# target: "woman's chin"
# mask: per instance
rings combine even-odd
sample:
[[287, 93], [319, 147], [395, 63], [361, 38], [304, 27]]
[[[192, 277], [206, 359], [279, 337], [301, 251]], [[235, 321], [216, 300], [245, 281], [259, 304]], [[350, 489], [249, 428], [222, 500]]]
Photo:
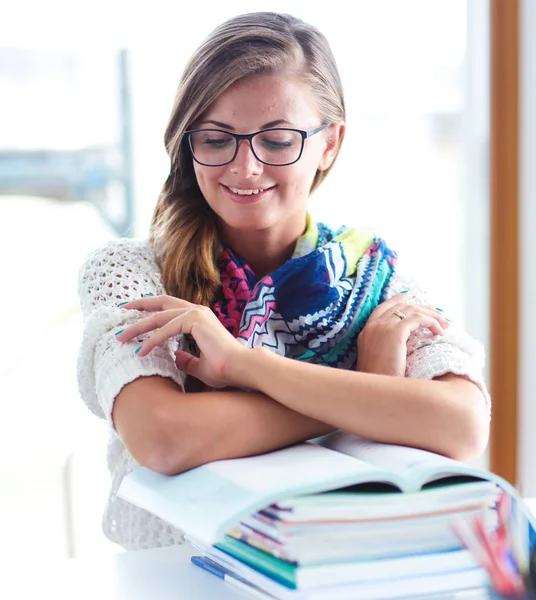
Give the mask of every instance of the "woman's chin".
[[219, 215], [220, 221], [224, 229], [228, 229], [236, 231], [254, 231], [266, 229], [275, 225], [280, 219], [270, 211], [260, 210], [248, 211], [229, 211]]
[[224, 227], [234, 231], [240, 231], [246, 233], [249, 231], [258, 231], [267, 229], [273, 225], [272, 220], [268, 219], [258, 218], [256, 219], [250, 218], [246, 219], [236, 219], [224, 222]]

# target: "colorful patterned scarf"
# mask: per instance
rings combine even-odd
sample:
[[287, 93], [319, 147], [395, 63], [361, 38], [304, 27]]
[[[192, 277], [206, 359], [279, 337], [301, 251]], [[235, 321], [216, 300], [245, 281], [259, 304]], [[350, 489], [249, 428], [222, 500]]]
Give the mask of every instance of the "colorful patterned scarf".
[[396, 265], [397, 255], [388, 248], [382, 239], [375, 238], [369, 230], [345, 229], [334, 232], [322, 223], [315, 224], [308, 214], [306, 232], [298, 241], [292, 258], [275, 271], [257, 281], [253, 272], [243, 259], [228, 248], [224, 250], [219, 263], [224, 296], [211, 308], [224, 326], [247, 347], [266, 347], [280, 355], [317, 364], [349, 369], [355, 368], [357, 357], [357, 337], [374, 308], [385, 299], [386, 288]]

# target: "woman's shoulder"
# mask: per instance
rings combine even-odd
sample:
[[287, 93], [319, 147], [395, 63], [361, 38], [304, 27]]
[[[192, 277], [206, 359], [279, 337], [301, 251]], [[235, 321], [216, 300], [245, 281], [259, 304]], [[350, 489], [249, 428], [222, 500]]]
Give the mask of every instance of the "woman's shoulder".
[[147, 239], [137, 238], [119, 238], [107, 242], [97, 247], [86, 256], [79, 270], [79, 280], [92, 279], [97, 279], [102, 281], [110, 277], [123, 278], [129, 279], [138, 276], [160, 279], [160, 272], [151, 242]]
[[122, 238], [107, 242], [99, 246], [88, 255], [79, 270], [78, 285], [79, 295], [82, 300], [84, 313], [96, 307], [129, 300], [150, 292], [154, 295], [159, 295], [165, 293], [162, 283], [161, 272], [156, 261], [151, 242], [145, 239]]
[[369, 225], [344, 224], [336, 230], [332, 232], [332, 239], [340, 243], [343, 247], [348, 257], [352, 260], [357, 261], [365, 256], [380, 256], [386, 259], [391, 266], [391, 270], [395, 270], [398, 263], [398, 253], [380, 233], [373, 227]]
[[96, 247], [87, 255], [86, 260], [96, 257], [100, 258], [118, 256], [154, 256], [152, 246], [149, 240], [145, 238], [119, 238], [110, 240]]
[[87, 254], [82, 265], [82, 270], [92, 266], [110, 266], [117, 269], [136, 267], [157, 268], [156, 263], [155, 256], [152, 245], [148, 239], [138, 238], [119, 238], [107, 242], [97, 247]]
[[405, 258], [400, 255], [396, 246], [391, 243], [390, 239], [375, 227], [365, 224], [345, 223], [337, 232], [338, 239], [349, 248], [353, 249], [359, 258], [365, 255], [370, 256], [380, 255], [389, 266], [389, 274], [385, 281], [384, 292], [384, 300], [404, 290], [411, 290], [412, 294], [424, 301], [427, 299], [428, 295], [420, 280]]

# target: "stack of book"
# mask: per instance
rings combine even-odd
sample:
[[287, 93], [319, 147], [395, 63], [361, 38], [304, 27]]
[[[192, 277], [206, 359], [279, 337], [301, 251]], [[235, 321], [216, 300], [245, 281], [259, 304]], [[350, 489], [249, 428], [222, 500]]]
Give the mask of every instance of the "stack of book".
[[203, 555], [192, 559], [194, 563], [259, 596], [284, 600], [328, 600], [400, 598], [446, 595], [462, 590], [486, 590], [490, 583], [488, 574], [456, 534], [455, 522], [478, 520], [488, 532], [497, 527], [497, 502], [502, 489], [515, 494], [510, 485], [491, 473], [421, 450], [371, 442], [340, 432], [311, 443], [306, 443], [260, 456], [211, 463], [173, 477], [162, 476], [142, 468], [125, 478], [118, 493], [123, 498], [153, 513], [184, 531], [188, 539]]

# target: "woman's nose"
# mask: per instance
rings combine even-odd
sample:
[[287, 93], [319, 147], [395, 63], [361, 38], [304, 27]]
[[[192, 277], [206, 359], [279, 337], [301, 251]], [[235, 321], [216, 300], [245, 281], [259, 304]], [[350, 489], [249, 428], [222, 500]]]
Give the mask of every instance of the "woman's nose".
[[263, 164], [257, 159], [253, 153], [249, 140], [240, 140], [237, 154], [231, 165], [231, 171], [245, 177], [251, 177], [260, 174], [263, 169]]

